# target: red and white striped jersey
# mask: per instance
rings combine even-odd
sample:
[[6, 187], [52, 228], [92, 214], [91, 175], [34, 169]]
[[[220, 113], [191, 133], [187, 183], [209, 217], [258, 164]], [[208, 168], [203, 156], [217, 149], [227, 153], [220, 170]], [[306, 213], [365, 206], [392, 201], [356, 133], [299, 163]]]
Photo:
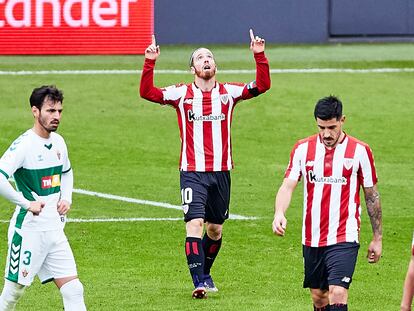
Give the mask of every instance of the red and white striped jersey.
[[143, 98], [165, 105], [170, 105], [176, 110], [180, 132], [181, 144], [180, 170], [187, 171], [209, 172], [214, 171], [227, 171], [233, 169], [233, 163], [231, 145], [231, 125], [234, 108], [237, 102], [256, 96], [270, 88], [270, 77], [268, 61], [263, 53], [254, 54], [256, 62], [256, 80], [248, 84], [240, 83], [216, 83], [214, 88], [210, 91], [204, 92], [193, 83], [189, 84], [181, 84], [164, 88], [156, 88], [153, 84], [153, 71], [156, 61], [146, 59], [144, 65], [140, 87], [140, 93]]
[[163, 91], [164, 101], [176, 108], [182, 143], [181, 148], [180, 169], [184, 171], [227, 171], [233, 168], [233, 163], [231, 149], [231, 140], [230, 131], [233, 111], [236, 103], [241, 99], [245, 85], [229, 84], [222, 84], [216, 82], [216, 86], [209, 92], [203, 92], [194, 84], [165, 88]]
[[366, 188], [374, 186], [377, 182], [376, 171], [372, 152], [368, 145], [352, 137], [345, 135], [344, 139], [334, 148], [330, 150], [325, 147], [318, 134], [298, 141], [291, 152], [289, 164], [284, 177], [298, 181], [303, 177], [304, 183], [304, 203], [302, 237], [302, 243], [307, 246], [316, 247], [328, 246], [342, 242], [359, 242], [360, 220], [361, 211], [359, 191], [361, 185]]

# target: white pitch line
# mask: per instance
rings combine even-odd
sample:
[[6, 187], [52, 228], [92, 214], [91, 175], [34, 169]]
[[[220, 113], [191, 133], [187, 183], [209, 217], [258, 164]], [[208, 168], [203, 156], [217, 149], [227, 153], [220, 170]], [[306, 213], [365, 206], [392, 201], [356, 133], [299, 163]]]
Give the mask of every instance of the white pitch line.
[[[43, 75], [125, 75], [140, 74], [142, 70], [45, 70], [33, 71], [24, 70], [20, 71], [0, 71], [0, 75], [11, 76]], [[414, 72], [414, 68], [380, 68], [360, 69], [338, 68], [309, 68], [297, 69], [291, 68], [293, 69], [272, 69], [269, 71], [273, 74], [296, 73], [300, 74], [307, 73], [391, 73]], [[220, 70], [220, 73], [227, 74], [254, 74], [257, 70], [243, 69], [237, 70]], [[189, 73], [189, 70], [155, 70], [155, 74], [184, 74]]]
[[[175, 218], [157, 218], [139, 217], [135, 217], [133, 218], [98, 218], [84, 219], [68, 218], [67, 221], [69, 222], [80, 223], [101, 222], [130, 222], [151, 221], [183, 221], [183, 217]], [[230, 219], [241, 220], [255, 220], [258, 218], [256, 217], [248, 217], [236, 215], [230, 215]]]
[[[154, 206], [171, 209], [182, 210], [182, 207], [178, 205], [173, 205], [168, 203], [144, 200], [132, 198], [115, 195], [97, 192], [80, 189], [73, 189], [73, 192], [76, 193], [85, 195], [94, 196], [102, 198], [116, 200], [131, 203]], [[252, 217], [239, 215], [230, 213], [229, 219], [242, 220], [254, 220], [258, 218]]]
[[[130, 222], [151, 221], [183, 221], [183, 218], [148, 218], [144, 217], [128, 218], [95, 218], [87, 219], [71, 218], [67, 217], [67, 222], [80, 223], [88, 223], [109, 222]], [[7, 220], [0, 220], [0, 223], [8, 223], [11, 221]]]
[[131, 222], [152, 221], [183, 221], [183, 218], [154, 218], [139, 217], [135, 218], [102, 218], [82, 219], [68, 218], [67, 221], [69, 222], [80, 223], [84, 223], [105, 222]]
[[138, 204], [154, 206], [172, 209], [181, 210], [182, 210], [182, 206], [174, 205], [167, 203], [144, 200], [132, 198], [109, 194], [79, 189], [73, 189], [73, 192], [76, 193], [85, 195], [94, 196], [102, 198], [115, 200]]

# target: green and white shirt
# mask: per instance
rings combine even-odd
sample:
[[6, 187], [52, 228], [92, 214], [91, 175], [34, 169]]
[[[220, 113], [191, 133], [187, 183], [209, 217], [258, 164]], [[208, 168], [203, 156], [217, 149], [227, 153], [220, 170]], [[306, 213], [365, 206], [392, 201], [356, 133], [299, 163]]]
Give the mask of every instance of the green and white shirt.
[[[66, 145], [63, 138], [59, 134], [52, 132], [47, 139], [38, 136], [32, 129], [28, 130], [15, 140], [0, 160], [0, 173], [8, 178], [14, 176], [17, 190], [21, 192], [27, 201], [44, 201], [45, 205], [40, 214], [35, 216], [24, 208], [17, 205], [10, 224], [12, 226], [26, 230], [35, 231], [43, 231], [60, 229], [64, 227], [65, 217], [60, 215], [57, 211], [57, 204], [61, 198], [61, 183], [62, 173], [70, 172], [71, 168]], [[71, 198], [66, 199], [70, 202]]]

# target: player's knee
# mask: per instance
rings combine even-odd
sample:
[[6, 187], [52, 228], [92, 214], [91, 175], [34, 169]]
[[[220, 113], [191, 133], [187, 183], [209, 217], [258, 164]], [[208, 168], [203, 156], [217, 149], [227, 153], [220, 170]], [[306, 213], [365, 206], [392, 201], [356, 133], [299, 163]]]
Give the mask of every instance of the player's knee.
[[218, 240], [221, 238], [222, 234], [222, 225], [212, 224], [208, 224], [207, 227], [207, 233], [210, 238], [214, 240]]
[[343, 287], [339, 286], [330, 286], [329, 291], [329, 299], [331, 304], [336, 304], [340, 303], [345, 304], [347, 303], [347, 298], [348, 296], [347, 289]]
[[314, 305], [318, 308], [320, 308], [326, 306], [328, 303], [329, 305], [329, 298], [328, 291], [324, 291], [317, 289], [311, 289], [311, 294]]
[[7, 310], [12, 309], [23, 294], [25, 289], [25, 286], [12, 282], [8, 280], [5, 280], [4, 287], [1, 296], [0, 303], [0, 310]]
[[187, 236], [198, 237], [202, 238], [201, 237], [203, 230], [203, 223], [204, 223], [203, 219], [199, 218], [195, 219], [193, 219], [187, 222], [186, 225]]

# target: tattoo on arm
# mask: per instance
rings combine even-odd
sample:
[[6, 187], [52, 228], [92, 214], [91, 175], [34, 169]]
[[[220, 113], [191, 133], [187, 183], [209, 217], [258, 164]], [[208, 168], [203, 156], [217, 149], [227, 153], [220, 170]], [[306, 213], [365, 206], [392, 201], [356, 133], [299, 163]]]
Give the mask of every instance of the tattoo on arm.
[[374, 187], [364, 188], [366, 205], [368, 214], [369, 215], [372, 228], [374, 235], [377, 235], [382, 236], [382, 213], [380, 201], [380, 196], [375, 186]]

